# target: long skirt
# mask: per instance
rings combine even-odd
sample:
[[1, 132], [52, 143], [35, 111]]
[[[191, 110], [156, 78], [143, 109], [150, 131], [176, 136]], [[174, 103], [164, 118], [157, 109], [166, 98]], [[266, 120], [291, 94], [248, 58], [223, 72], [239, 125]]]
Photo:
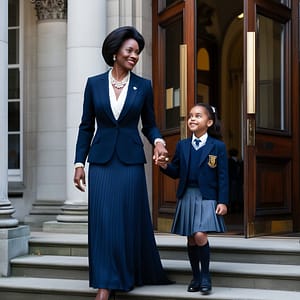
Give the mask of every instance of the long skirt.
[[156, 246], [150, 213], [146, 183], [144, 165], [126, 165], [120, 162], [116, 156], [108, 165], [89, 164], [89, 184], [88, 188], [89, 196], [89, 217], [88, 230], [90, 286], [94, 288], [105, 288], [111, 290], [128, 291], [137, 286], [148, 284], [166, 284], [170, 283], [166, 276], [161, 263], [159, 253]]
[[216, 200], [203, 200], [199, 188], [195, 187], [189, 187], [182, 198], [178, 200], [176, 210], [172, 227], [171, 231], [176, 234], [186, 236], [191, 236], [197, 232], [225, 232], [226, 229], [223, 216], [215, 214], [217, 202]]

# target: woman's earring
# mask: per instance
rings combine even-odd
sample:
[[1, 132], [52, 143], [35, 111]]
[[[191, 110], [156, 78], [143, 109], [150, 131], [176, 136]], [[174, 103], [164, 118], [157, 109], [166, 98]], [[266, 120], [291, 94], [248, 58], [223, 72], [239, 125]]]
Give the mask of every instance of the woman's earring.
[[113, 61], [116, 61], [116, 55], [113, 55]]

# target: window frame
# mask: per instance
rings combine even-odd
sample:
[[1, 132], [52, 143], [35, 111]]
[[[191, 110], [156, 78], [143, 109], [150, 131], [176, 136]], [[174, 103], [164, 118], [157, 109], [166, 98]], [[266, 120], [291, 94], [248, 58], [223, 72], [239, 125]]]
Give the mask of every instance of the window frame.
[[20, 157], [20, 165], [19, 169], [8, 169], [8, 182], [23, 182], [23, 150], [24, 140], [23, 111], [24, 95], [23, 90], [24, 81], [23, 77], [24, 61], [24, 18], [24, 5], [23, 1], [15, 0], [19, 2], [19, 26], [14, 26], [8, 27], [8, 30], [15, 29], [19, 29], [19, 44], [18, 42], [19, 64], [8, 64], [8, 69], [19, 69], [19, 87], [20, 91], [19, 98], [15, 99], [8, 99], [8, 104], [12, 102], [19, 102], [19, 118], [20, 126], [19, 131], [8, 131], [8, 136], [12, 134], [19, 134], [20, 140], [19, 147], [20, 147], [19, 151]]

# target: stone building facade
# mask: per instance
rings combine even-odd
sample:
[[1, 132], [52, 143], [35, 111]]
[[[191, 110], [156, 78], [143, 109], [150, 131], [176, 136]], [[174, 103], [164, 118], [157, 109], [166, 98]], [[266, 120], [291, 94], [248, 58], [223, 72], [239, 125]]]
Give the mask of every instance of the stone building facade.
[[[151, 0], [145, 0], [12, 0], [1, 0], [0, 5], [0, 123], [0, 228], [14, 228], [24, 223], [35, 229], [71, 231], [86, 231], [87, 215], [87, 195], [76, 190], [73, 185], [73, 166], [75, 143], [82, 110], [84, 86], [88, 77], [108, 70], [101, 54], [101, 45], [106, 35], [118, 26], [133, 25], [142, 33], [147, 43], [135, 72], [150, 79], [152, 66], [151, 55]], [[151, 166], [147, 165], [146, 170], [151, 200]], [[146, 153], [151, 157], [151, 147], [146, 144]]]

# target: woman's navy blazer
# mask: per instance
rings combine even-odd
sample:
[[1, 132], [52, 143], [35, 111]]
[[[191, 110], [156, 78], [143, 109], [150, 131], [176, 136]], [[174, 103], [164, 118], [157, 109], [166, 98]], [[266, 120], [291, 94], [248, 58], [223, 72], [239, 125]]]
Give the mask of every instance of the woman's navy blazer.
[[[208, 136], [206, 143], [199, 152], [200, 158], [198, 177], [198, 185], [203, 198], [204, 199], [213, 200], [217, 200], [218, 203], [228, 204], [228, 193], [229, 189], [228, 184], [228, 166], [226, 146], [223, 142], [212, 137]], [[163, 173], [175, 179], [179, 178], [179, 182], [176, 197], [182, 198], [188, 185], [188, 181], [191, 147], [191, 138], [180, 140], [177, 144], [175, 153], [171, 163], [170, 163], [166, 169], [160, 168]]]
[[87, 158], [89, 163], [103, 164], [107, 163], [112, 157], [115, 151], [121, 161], [127, 164], [142, 164], [146, 162], [142, 141], [139, 133], [138, 126], [141, 118], [142, 124], [142, 132], [152, 145], [156, 138], [161, 138], [160, 132], [156, 125], [153, 104], [153, 92], [150, 80], [148, 80], [131, 73], [126, 99], [118, 120], [115, 119], [110, 105], [108, 72], [96, 76], [88, 78], [84, 94], [84, 100], [82, 117], [79, 129], [76, 147], [75, 162], [80, 162], [84, 164]]

